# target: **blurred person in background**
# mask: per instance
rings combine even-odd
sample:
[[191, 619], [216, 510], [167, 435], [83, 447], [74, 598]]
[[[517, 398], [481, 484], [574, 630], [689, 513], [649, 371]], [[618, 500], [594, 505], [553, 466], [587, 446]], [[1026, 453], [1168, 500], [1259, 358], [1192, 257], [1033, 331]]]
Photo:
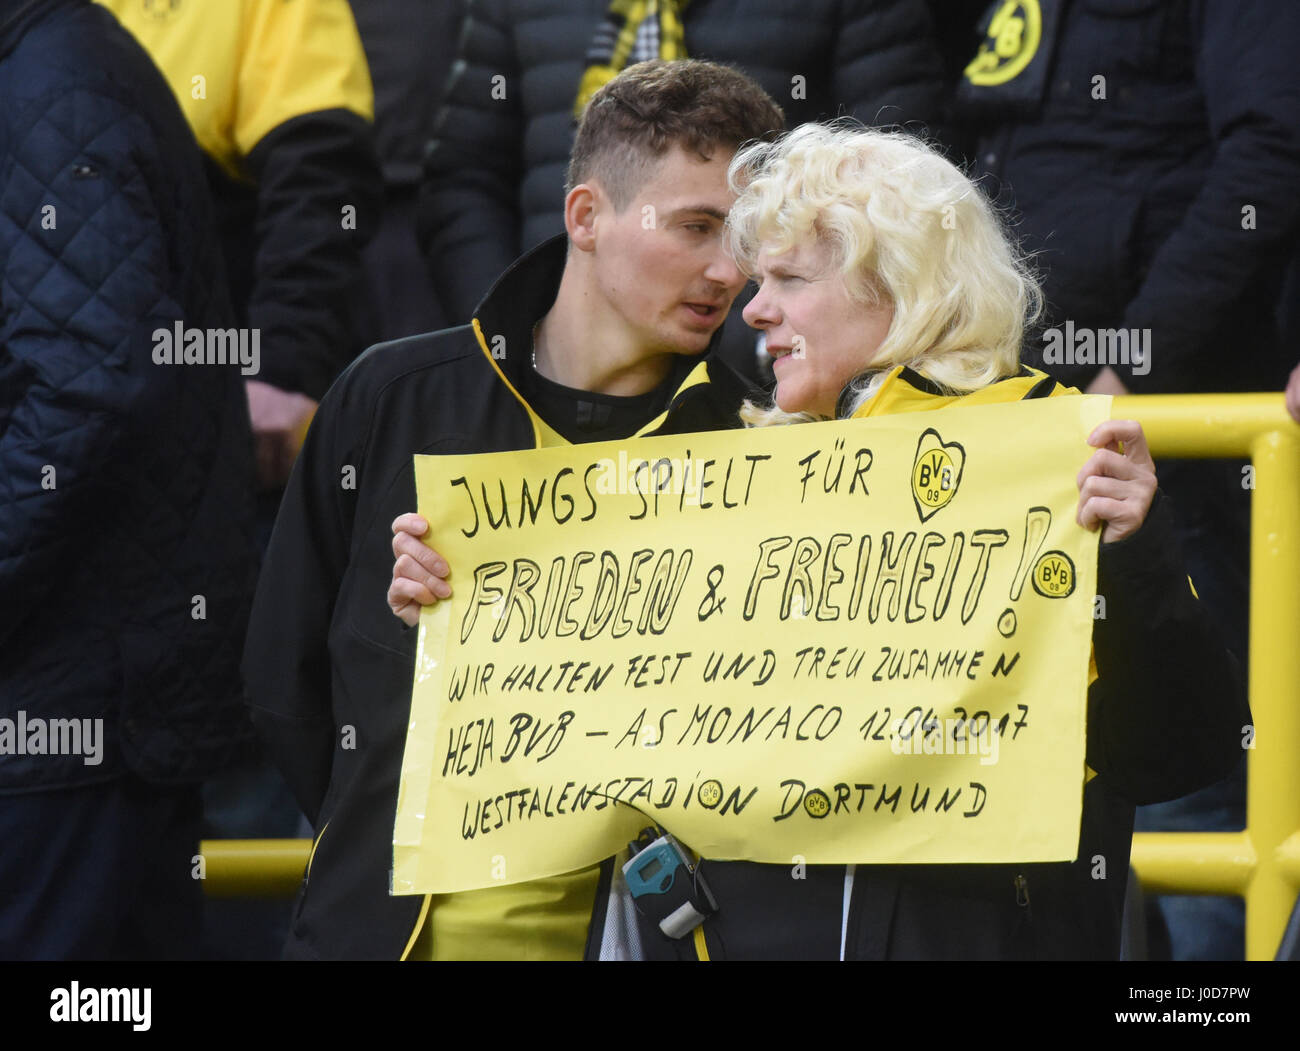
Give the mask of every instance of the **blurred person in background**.
[[165, 339], [177, 329], [234, 332], [217, 231], [197, 145], [165, 82], [136, 41], [91, 0], [30, 0], [5, 4], [0, 17], [0, 407], [0, 959], [165, 959], [198, 957], [202, 913], [201, 780], [250, 756], [254, 739], [242, 703], [238, 661], [253, 583], [252, 451], [242, 369], [244, 361], [174, 363]]
[[[563, 231], [563, 181], [577, 119], [594, 90], [626, 66], [645, 59], [700, 58], [733, 65], [752, 76], [783, 107], [791, 124], [848, 114], [868, 124], [923, 124], [937, 117], [942, 98], [941, 69], [924, 0], [689, 0], [460, 0], [465, 13], [456, 60], [428, 152], [419, 208], [419, 237], [449, 324], [464, 323], [493, 280], [519, 253]], [[742, 294], [724, 331], [721, 354], [751, 380], [763, 377], [760, 366], [768, 361], [738, 315], [746, 297]]]
[[416, 212], [424, 150], [431, 135], [444, 84], [451, 74], [461, 16], [459, 5], [449, 0], [350, 0], [370, 69], [375, 95], [375, 142], [382, 164], [384, 187], [383, 215], [377, 233], [367, 245], [363, 257], [376, 326], [370, 340], [382, 341], [445, 328], [446, 321], [415, 234]]
[[[978, 45], [958, 80], [954, 107], [976, 175], [1017, 214], [1019, 238], [1044, 273], [1047, 325], [1027, 341], [1026, 361], [1089, 392], [1150, 394], [1283, 389], [1290, 363], [1279, 341], [1275, 309], [1284, 270], [1300, 226], [1300, 69], [1293, 52], [1300, 35], [1300, 6], [1292, 0], [1000, 0], [988, 6], [976, 32]], [[1244, 667], [1247, 649], [1249, 497], [1242, 461], [1162, 461], [1159, 481], [1176, 509], [1177, 530], [1195, 585]], [[1176, 959], [1242, 958], [1242, 907], [1238, 899], [1163, 899]], [[1244, 760], [1231, 778], [1190, 798], [1138, 811], [1138, 830], [1238, 829], [1244, 824]], [[1142, 355], [1098, 361], [1104, 339], [1116, 357], [1120, 333]], [[944, 28], [949, 40], [964, 28], [950, 23]]]
[[[231, 0], [177, 3], [160, 0], [100, 0], [143, 45], [168, 81], [203, 151], [204, 171], [216, 205], [223, 252], [238, 324], [259, 334], [261, 369], [244, 380], [254, 436], [258, 482], [257, 529], [260, 547], [266, 544], [286, 480], [318, 402], [338, 374], [372, 338], [378, 324], [364, 281], [362, 251], [379, 227], [384, 186], [373, 142], [373, 94], [367, 63], [347, 0]], [[205, 789], [209, 835], [214, 838], [289, 837], [302, 833], [302, 817], [280, 775], [269, 763], [259, 762], [213, 780]], [[222, 957], [275, 958], [288, 925], [288, 903], [209, 900], [208, 953]]]
[[219, 4], [100, 0], [146, 48], [171, 86], [204, 153], [205, 169], [217, 208], [232, 296], [241, 323], [261, 332], [261, 372], [247, 381], [260, 483], [269, 491], [283, 487], [310, 416], [332, 380], [370, 340], [373, 318], [364, 316], [361, 251], [377, 229], [382, 199], [382, 179], [373, 142], [373, 93], [367, 64], [347, 0], [232, 0]]

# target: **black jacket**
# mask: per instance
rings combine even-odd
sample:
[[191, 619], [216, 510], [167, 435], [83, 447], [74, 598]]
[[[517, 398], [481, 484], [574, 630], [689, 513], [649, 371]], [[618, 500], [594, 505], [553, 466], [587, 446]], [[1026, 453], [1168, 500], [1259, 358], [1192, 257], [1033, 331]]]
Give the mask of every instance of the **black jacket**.
[[[563, 231], [564, 180], [574, 133], [573, 107], [591, 43], [609, 8], [608, 0], [467, 0], [457, 59], [427, 155], [418, 234], [448, 318], [462, 320], [498, 273], [521, 251]], [[692, 0], [683, 11], [685, 46], [689, 56], [733, 65], [752, 76], [784, 110], [790, 125], [848, 113], [869, 124], [932, 120], [941, 101], [941, 67], [923, 0], [813, 0], [795, 5], [787, 0]]]
[[[244, 660], [254, 722], [306, 814], [320, 832], [297, 903], [286, 953], [290, 957], [397, 959], [414, 933], [423, 898], [388, 894], [397, 793], [413, 677], [415, 636], [390, 612], [385, 597], [392, 573], [391, 521], [416, 507], [412, 455], [493, 452], [534, 447], [534, 432], [525, 408], [497, 374], [488, 346], [504, 335], [506, 348], [532, 347], [531, 330], [555, 300], [567, 242], [562, 237], [538, 248], [504, 274], [476, 313], [485, 343], [469, 325], [372, 347], [342, 375], [324, 399], [290, 478], [258, 585]], [[737, 410], [751, 390], [722, 364], [707, 358], [709, 381], [676, 392], [658, 434], [710, 430], [738, 425]], [[527, 353], [511, 352], [495, 364], [514, 384], [529, 365]]]
[[86, 765], [79, 756], [0, 756], [0, 794], [86, 783], [134, 772], [154, 781], [195, 781], [245, 756], [254, 739], [242, 705], [237, 661], [252, 590], [251, 449], [243, 379], [238, 366], [155, 364], [155, 330], [225, 328], [233, 324], [222, 274], [220, 250], [196, 144], [169, 90], [146, 54], [108, 13], [82, 0], [33, 0], [0, 14], [0, 384], [0, 718], [104, 719], [105, 751], [100, 765]]
[[[354, 17], [366, 54], [374, 89], [374, 142], [383, 167], [384, 182], [389, 187], [416, 188], [420, 181], [423, 155], [445, 85], [451, 73], [461, 18], [457, 3], [446, 0], [431, 4], [427, 0], [350, 0]], [[413, 238], [414, 231], [408, 228], [407, 236]]]
[[[959, 113], [982, 128], [975, 154], [978, 170], [1005, 182], [1005, 200], [1019, 211], [1016, 231], [1045, 271], [1051, 325], [1151, 330], [1151, 371], [1115, 370], [1134, 394], [1281, 388], [1295, 353], [1282, 360], [1273, 314], [1282, 274], [1300, 229], [1300, 69], [1294, 54], [1300, 35], [1300, 6], [1292, 0], [1041, 0], [1045, 32], [1031, 64], [1004, 84], [977, 86], [967, 80], [958, 92]], [[1026, 360], [1070, 383], [1084, 387], [1098, 367], [1043, 364], [1043, 343], [1034, 340]]]

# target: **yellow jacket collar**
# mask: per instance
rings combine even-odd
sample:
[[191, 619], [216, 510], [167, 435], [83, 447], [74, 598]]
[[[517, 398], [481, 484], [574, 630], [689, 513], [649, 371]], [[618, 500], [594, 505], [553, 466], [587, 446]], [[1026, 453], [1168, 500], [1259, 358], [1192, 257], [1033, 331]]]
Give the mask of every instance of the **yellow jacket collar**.
[[1022, 365], [1018, 374], [966, 394], [949, 394], [925, 377], [905, 366], [896, 366], [890, 370], [876, 392], [853, 414], [853, 418], [863, 418], [909, 412], [934, 410], [956, 404], [971, 405], [1002, 403], [1078, 393], [1076, 389], [1063, 386], [1043, 372]]

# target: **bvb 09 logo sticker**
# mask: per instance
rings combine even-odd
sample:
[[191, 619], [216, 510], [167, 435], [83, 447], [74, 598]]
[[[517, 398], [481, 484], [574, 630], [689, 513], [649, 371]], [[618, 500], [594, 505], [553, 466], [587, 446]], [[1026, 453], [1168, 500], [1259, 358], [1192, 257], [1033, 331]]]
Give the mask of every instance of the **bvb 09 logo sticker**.
[[1022, 72], [1034, 58], [1040, 43], [1042, 30], [1042, 17], [1038, 0], [1004, 0], [991, 19], [986, 36], [977, 54], [963, 72], [971, 84], [978, 86], [996, 86], [1006, 83]]
[[723, 791], [721, 783], [715, 779], [711, 779], [700, 785], [697, 797], [701, 805], [709, 809], [715, 808], [722, 799]]
[[831, 808], [829, 796], [820, 789], [812, 789], [806, 795], [803, 801], [804, 808], [810, 817], [817, 819], [825, 818], [829, 813]]
[[944, 443], [936, 430], [927, 429], [919, 440], [911, 476], [912, 493], [920, 519], [924, 522], [950, 501], [956, 493], [964, 467], [964, 448], [958, 443]]
[[1048, 598], [1065, 598], [1073, 592], [1075, 584], [1075, 569], [1069, 556], [1060, 551], [1049, 551], [1041, 556], [1035, 563], [1032, 574], [1032, 584], [1037, 593]]

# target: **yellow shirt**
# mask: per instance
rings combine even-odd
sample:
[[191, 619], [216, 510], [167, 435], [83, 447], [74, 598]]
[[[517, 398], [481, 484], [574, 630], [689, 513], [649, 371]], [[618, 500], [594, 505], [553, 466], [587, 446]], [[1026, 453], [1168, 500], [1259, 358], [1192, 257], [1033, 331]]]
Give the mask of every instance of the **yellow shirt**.
[[427, 915], [408, 959], [417, 960], [582, 960], [599, 876], [599, 866], [576, 872], [507, 886], [430, 897]]
[[298, 115], [342, 107], [372, 121], [373, 91], [361, 41], [347, 0], [210, 0], [171, 7], [165, 4], [146, 5], [139, 0], [96, 0], [114, 14], [148, 52], [169, 83], [201, 148], [234, 180], [244, 178], [244, 159], [269, 132]]

